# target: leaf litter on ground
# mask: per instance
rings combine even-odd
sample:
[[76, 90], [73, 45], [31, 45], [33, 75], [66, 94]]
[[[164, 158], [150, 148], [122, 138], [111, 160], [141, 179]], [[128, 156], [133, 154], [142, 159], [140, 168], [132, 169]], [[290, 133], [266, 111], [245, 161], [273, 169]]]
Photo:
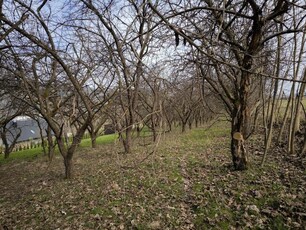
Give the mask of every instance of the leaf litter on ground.
[[75, 155], [75, 178], [71, 180], [64, 180], [62, 159], [58, 155], [50, 165], [43, 157], [28, 161], [9, 162], [0, 166], [0, 184], [1, 188], [0, 205], [0, 226], [5, 229], [244, 229], [248, 228], [267, 229], [302, 229], [306, 226], [305, 191], [305, 168], [297, 166], [300, 159], [288, 157], [282, 148], [277, 147], [268, 155], [266, 167], [259, 167], [262, 154], [261, 143], [255, 139], [250, 141], [249, 148], [251, 163], [250, 169], [242, 172], [232, 171], [229, 146], [229, 138], [226, 132], [216, 132], [212, 134], [205, 130], [199, 128], [180, 135], [167, 134], [155, 153], [147, 157], [151, 150], [146, 147], [137, 147], [131, 155], [117, 154], [120, 150], [120, 143], [103, 145], [95, 149], [81, 148]]

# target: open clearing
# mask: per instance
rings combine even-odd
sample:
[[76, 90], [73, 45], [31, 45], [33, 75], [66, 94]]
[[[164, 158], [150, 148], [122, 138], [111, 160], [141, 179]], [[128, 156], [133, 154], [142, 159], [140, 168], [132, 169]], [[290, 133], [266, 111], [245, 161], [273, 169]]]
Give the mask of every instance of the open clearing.
[[[201, 128], [190, 130], [186, 134], [174, 133], [163, 136], [156, 152], [152, 153], [154, 146], [149, 145], [137, 147], [131, 155], [118, 154], [122, 145], [116, 142], [101, 145], [96, 149], [82, 147], [75, 155], [75, 179], [64, 181], [62, 157], [57, 155], [50, 166], [44, 157], [38, 157], [31, 159], [10, 161], [0, 165], [0, 184], [1, 188], [0, 205], [0, 223], [3, 229], [248, 229], [306, 229], [305, 192], [306, 184], [305, 161], [292, 156], [288, 157], [282, 149], [276, 147], [268, 156], [267, 163], [264, 168], [260, 167], [262, 141], [255, 136], [249, 143], [251, 165], [249, 170], [240, 172], [233, 171], [231, 165], [228, 131], [220, 125], [208, 130]], [[148, 142], [143, 137], [140, 142]]]

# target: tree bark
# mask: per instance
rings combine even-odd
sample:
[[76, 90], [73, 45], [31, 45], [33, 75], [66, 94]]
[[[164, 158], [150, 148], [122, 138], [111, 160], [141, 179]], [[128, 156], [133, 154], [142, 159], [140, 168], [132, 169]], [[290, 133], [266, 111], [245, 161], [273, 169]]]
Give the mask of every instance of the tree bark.
[[157, 138], [157, 135], [155, 123], [152, 121], [152, 130], [153, 138], [153, 142], [156, 142]]
[[303, 157], [306, 156], [306, 129], [304, 132], [304, 141], [302, 149], [300, 153], [299, 152], [299, 156]]
[[10, 152], [6, 150], [8, 149], [6, 148], [5, 147], [4, 155], [4, 159], [5, 159], [9, 158]]
[[91, 146], [92, 148], [96, 148], [97, 146], [96, 137], [92, 137], [91, 140]]
[[4, 148], [4, 157], [5, 159], [9, 158], [10, 153], [12, 152], [17, 142], [17, 141], [21, 134], [21, 130], [19, 128], [19, 131], [15, 137], [13, 137], [13, 140], [11, 144], [9, 144], [8, 140], [6, 136], [6, 135], [8, 131], [9, 130], [5, 128], [5, 125], [1, 133], [1, 138], [3, 142], [5, 150]]
[[[231, 145], [231, 152], [234, 166], [235, 170], [247, 170], [248, 160], [247, 153], [244, 141], [248, 136], [250, 132], [250, 120], [249, 97], [251, 81], [251, 75], [249, 72], [245, 71], [251, 69], [252, 63], [252, 59], [251, 55], [246, 54], [243, 60], [243, 66], [245, 70], [243, 70], [242, 69], [241, 78], [240, 89], [238, 95], [236, 96], [236, 100], [234, 104], [234, 108], [232, 114], [232, 123], [231, 132], [232, 136]], [[235, 137], [235, 133], [239, 133], [241, 138], [238, 141]]]
[[48, 126], [46, 130], [47, 135], [48, 147], [48, 158], [51, 163], [53, 159], [55, 146], [52, 135], [52, 131], [49, 125]]
[[73, 166], [72, 158], [72, 154], [68, 154], [68, 156], [64, 157], [65, 173], [65, 178], [68, 179], [72, 179], [74, 175]]
[[132, 127], [129, 127], [127, 128], [125, 133], [126, 137], [124, 138], [123, 139], [124, 150], [125, 154], [129, 154], [131, 153], [131, 149], [132, 135]]
[[232, 161], [233, 161], [234, 169], [239, 171], [246, 170], [248, 165], [248, 161], [246, 149], [243, 143], [243, 141], [237, 140], [236, 140], [233, 138], [232, 137], [231, 143]]
[[189, 128], [191, 131], [192, 127], [192, 121], [190, 120], [188, 122]]
[[97, 137], [97, 133], [95, 131], [91, 131], [93, 132], [90, 132], [91, 143], [91, 147], [93, 148], [97, 148], [97, 140], [96, 142]]
[[[268, 120], [268, 128], [267, 135], [265, 139], [265, 148], [263, 157], [261, 162], [261, 166], [263, 166], [265, 162], [266, 158], [266, 156], [271, 145], [272, 139], [273, 129], [273, 125], [275, 122], [276, 113], [275, 113], [277, 106], [277, 96], [279, 85], [279, 79], [276, 79], [274, 83], [273, 97], [271, 101], [271, 107], [270, 116]], [[276, 60], [275, 67], [274, 71], [276, 76], [279, 77], [280, 75], [280, 65], [281, 59], [280, 61], [281, 54], [282, 38], [280, 37], [278, 37], [278, 41], [277, 56]], [[271, 91], [272, 93], [272, 88]]]
[[[246, 170], [248, 165], [248, 160], [247, 155], [246, 148], [244, 144], [244, 136], [242, 131], [244, 128], [243, 122], [242, 121], [244, 120], [243, 113], [239, 113], [239, 109], [235, 109], [234, 114], [232, 118], [231, 137], [231, 150], [233, 165], [235, 170]], [[235, 137], [236, 133], [238, 133], [242, 136], [239, 140]]]
[[186, 131], [186, 123], [184, 122], [182, 122], [182, 133], [185, 133]]

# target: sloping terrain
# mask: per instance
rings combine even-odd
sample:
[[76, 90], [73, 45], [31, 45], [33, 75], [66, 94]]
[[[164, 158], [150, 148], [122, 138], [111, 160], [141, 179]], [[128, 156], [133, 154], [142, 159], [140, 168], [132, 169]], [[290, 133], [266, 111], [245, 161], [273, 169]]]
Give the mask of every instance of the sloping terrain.
[[[305, 198], [306, 176], [303, 161], [295, 157], [286, 156], [282, 149], [276, 148], [268, 155], [267, 163], [263, 169], [259, 164], [262, 154], [261, 141], [255, 138], [250, 141], [249, 148], [251, 164], [249, 170], [241, 172], [233, 171], [231, 165], [228, 131], [219, 126], [209, 130], [195, 129], [184, 134], [174, 133], [162, 136], [156, 152], [153, 145], [145, 145], [135, 148], [134, 153], [129, 155], [120, 154], [120, 143], [101, 145], [96, 149], [82, 147], [75, 155], [75, 180], [63, 180], [63, 165], [61, 156], [57, 156], [50, 165], [43, 156], [30, 160], [21, 160], [9, 162], [0, 166], [0, 224], [3, 229], [249, 229], [306, 229], [306, 202]], [[148, 141], [144, 138], [138, 141], [143, 144]]]

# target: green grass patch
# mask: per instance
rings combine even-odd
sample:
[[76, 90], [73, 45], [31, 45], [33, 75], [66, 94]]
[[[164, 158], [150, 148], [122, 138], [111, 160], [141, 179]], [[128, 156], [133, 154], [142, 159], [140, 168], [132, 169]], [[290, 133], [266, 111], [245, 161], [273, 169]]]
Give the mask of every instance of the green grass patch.
[[188, 141], [193, 141], [191, 140], [197, 141], [201, 140], [201, 142], [203, 141], [209, 144], [215, 139], [213, 138], [222, 137], [226, 137], [230, 136], [230, 125], [228, 122], [222, 121], [218, 123], [213, 125], [212, 127], [206, 128], [198, 128], [190, 130], [190, 132], [186, 136], [188, 139]]
[[4, 154], [1, 154], [0, 157], [0, 164], [6, 163], [15, 160], [27, 160], [34, 159], [41, 155], [42, 155], [43, 151], [42, 147], [38, 147], [36, 148], [28, 149], [15, 152], [10, 153], [10, 154], [9, 158], [5, 159], [4, 158]]
[[[215, 229], [228, 229], [228, 228], [232, 221], [233, 215], [232, 209], [231, 211], [228, 206], [223, 205], [221, 201], [219, 201], [213, 197], [209, 196], [207, 196], [208, 201], [206, 206], [201, 206], [194, 208], [194, 212], [196, 215], [196, 217], [194, 221], [195, 227], [197, 229], [210, 229], [213, 225]], [[222, 216], [222, 220], [218, 221], [215, 220]]]
[[[2, 164], [13, 161], [14, 160], [29, 160], [34, 159], [43, 154], [43, 149], [41, 146], [35, 148], [12, 152], [9, 157], [10, 158], [4, 159], [4, 154], [0, 154], [0, 164]], [[118, 135], [116, 134], [110, 134], [112, 135], [107, 135], [99, 136], [97, 139], [97, 145], [109, 144], [114, 142], [117, 139]], [[91, 145], [91, 140], [92, 139], [88, 138], [82, 140], [80, 146], [83, 147], [90, 147]], [[58, 151], [57, 149], [56, 152]]]
[[[118, 137], [118, 135], [116, 134], [112, 134], [108, 135], [104, 135], [100, 136], [96, 139], [97, 145], [109, 144], [114, 142]], [[90, 147], [91, 145], [91, 139], [89, 138], [85, 139], [84, 138], [81, 142], [80, 146], [83, 147]]]

